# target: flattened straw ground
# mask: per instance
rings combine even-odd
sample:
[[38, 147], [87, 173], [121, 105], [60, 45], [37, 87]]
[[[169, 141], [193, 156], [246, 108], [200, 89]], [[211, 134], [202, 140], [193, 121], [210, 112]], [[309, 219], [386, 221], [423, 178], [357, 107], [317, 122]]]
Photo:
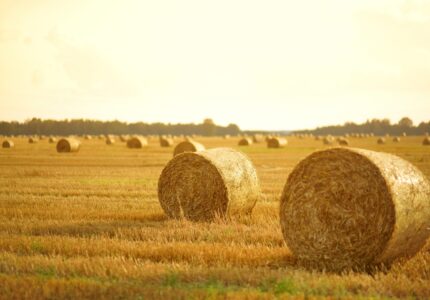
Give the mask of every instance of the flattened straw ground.
[[160, 146], [163, 147], [169, 147], [173, 146], [174, 142], [172, 138], [166, 137], [160, 137]]
[[270, 148], [281, 148], [285, 147], [288, 143], [288, 142], [285, 138], [277, 137], [273, 137], [269, 139], [268, 139], [267, 143], [267, 147]]
[[4, 140], [2, 143], [2, 148], [14, 148], [14, 142], [11, 140]]
[[80, 141], [74, 138], [63, 138], [59, 140], [56, 146], [57, 152], [62, 153], [78, 152], [80, 148]]
[[177, 145], [176, 146], [174, 150], [174, 154], [173, 155], [175, 156], [182, 153], [187, 152], [194, 152], [201, 151], [205, 150], [205, 146], [195, 141], [184, 141], [182, 142], [181, 142]]
[[185, 218], [194, 221], [211, 221], [217, 216], [223, 217], [230, 214], [243, 213], [250, 213], [260, 195], [260, 186], [256, 171], [251, 161], [241, 152], [228, 148], [217, 148], [203, 151], [183, 153], [174, 157], [163, 170], [158, 183], [158, 197], [162, 208], [170, 218]]
[[424, 175], [410, 163], [394, 155], [353, 148], [334, 148], [313, 153], [298, 164], [289, 176], [281, 198], [280, 213], [281, 225], [284, 237], [289, 248], [303, 265], [312, 268], [340, 271], [346, 269], [363, 269], [369, 266], [382, 263], [389, 266], [396, 258], [413, 256], [424, 244], [430, 233], [430, 186]]
[[139, 136], [135, 136], [130, 138], [127, 140], [127, 147], [131, 149], [140, 149], [148, 145], [148, 142], [146, 138]]
[[241, 139], [240, 139], [238, 143], [239, 146], [248, 146], [253, 144], [253, 142], [251, 138], [246, 137]]

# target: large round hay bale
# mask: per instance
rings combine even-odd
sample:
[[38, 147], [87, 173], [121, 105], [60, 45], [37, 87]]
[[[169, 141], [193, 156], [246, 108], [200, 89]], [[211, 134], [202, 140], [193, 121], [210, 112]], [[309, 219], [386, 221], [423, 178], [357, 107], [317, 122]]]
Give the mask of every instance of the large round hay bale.
[[326, 145], [332, 145], [334, 143], [334, 139], [333, 137], [329, 135], [329, 136], [324, 137], [323, 140], [323, 144]]
[[268, 139], [267, 143], [267, 147], [270, 148], [281, 148], [285, 147], [288, 143], [288, 142], [285, 138], [277, 137], [273, 137], [269, 139]]
[[139, 136], [133, 136], [127, 140], [127, 147], [133, 149], [140, 149], [148, 145], [148, 142], [146, 138]]
[[401, 137], [394, 137], [393, 140], [394, 143], [399, 143], [401, 141], [400, 138]]
[[256, 171], [251, 161], [241, 152], [228, 148], [216, 148], [198, 152], [188, 152], [175, 156], [166, 166], [161, 173], [158, 184], [158, 195], [161, 206], [167, 215], [172, 218], [184, 217], [193, 221], [212, 221], [216, 216], [223, 217], [230, 214], [241, 213], [250, 213], [260, 195], [260, 187]]
[[195, 141], [184, 141], [182, 142], [181, 142], [177, 145], [176, 146], [174, 150], [174, 154], [173, 155], [175, 156], [182, 153], [187, 152], [196, 152], [205, 150], [205, 147], [201, 144]]
[[174, 142], [172, 138], [166, 137], [160, 137], [160, 146], [163, 147], [169, 147], [173, 146]]
[[32, 144], [38, 143], [38, 138], [34, 137], [29, 137], [28, 141], [31, 145]]
[[62, 153], [78, 152], [80, 148], [80, 141], [74, 138], [63, 138], [59, 140], [56, 146], [57, 152]]
[[238, 143], [239, 146], [248, 146], [253, 144], [253, 142], [251, 138], [245, 137], [241, 139], [240, 139]]
[[114, 137], [112, 136], [107, 136], [106, 141], [105, 140], [106, 145], [111, 145], [115, 144], [116, 141]]
[[377, 144], [385, 144], [386, 142], [385, 138], [381, 137], [377, 139]]
[[54, 137], [49, 137], [48, 142], [49, 143], [56, 143], [57, 141], [58, 140]]
[[303, 265], [313, 268], [337, 271], [348, 269], [362, 269], [378, 264], [390, 265], [395, 258], [412, 256], [420, 250], [430, 233], [430, 186], [424, 175], [410, 163], [394, 155], [353, 148], [333, 148], [327, 150], [316, 152], [307, 157], [298, 164], [289, 176], [281, 197], [280, 216], [283, 235], [289, 248]]
[[92, 140], [92, 136], [88, 135], [84, 135], [84, 139], [87, 140]]
[[11, 140], [7, 140], [9, 139], [5, 140], [2, 143], [2, 148], [14, 148], [14, 142]]
[[429, 146], [430, 144], [430, 138], [428, 137], [427, 137], [423, 140], [422, 144], [425, 146]]

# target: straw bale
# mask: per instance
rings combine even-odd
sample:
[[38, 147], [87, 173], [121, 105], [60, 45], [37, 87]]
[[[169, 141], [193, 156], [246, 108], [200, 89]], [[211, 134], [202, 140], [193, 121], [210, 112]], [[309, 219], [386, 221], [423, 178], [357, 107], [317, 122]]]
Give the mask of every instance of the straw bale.
[[74, 138], [63, 138], [59, 140], [56, 146], [57, 152], [62, 153], [78, 152], [80, 148], [80, 141]]
[[196, 152], [205, 150], [205, 148], [202, 144], [195, 141], [194, 141], [188, 140], [190, 141], [185, 141], [181, 142], [177, 145], [176, 146], [174, 150], [174, 156], [186, 152]]

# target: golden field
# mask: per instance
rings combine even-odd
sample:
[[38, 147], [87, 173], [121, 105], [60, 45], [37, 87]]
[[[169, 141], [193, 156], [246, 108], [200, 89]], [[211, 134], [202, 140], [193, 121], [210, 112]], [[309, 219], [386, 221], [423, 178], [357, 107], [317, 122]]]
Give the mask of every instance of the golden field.
[[[25, 138], [14, 138], [15, 149], [0, 149], [0, 299], [156, 299], [244, 298], [249, 299], [298, 298], [430, 298], [430, 242], [411, 260], [397, 263], [389, 270], [382, 270], [371, 273], [356, 273], [332, 274], [307, 271], [297, 266], [283, 240], [278, 213], [279, 199], [288, 175], [300, 160], [316, 150], [324, 148], [322, 141], [306, 138], [289, 137], [287, 146], [282, 149], [267, 149], [265, 142], [244, 147], [237, 147], [238, 138], [196, 138], [207, 147], [233, 147], [246, 153], [254, 163], [260, 178], [263, 194], [250, 217], [235, 217], [210, 223], [192, 223], [187, 221], [167, 220], [157, 200], [157, 184], [162, 168], [172, 158], [173, 148], [160, 148], [157, 139], [150, 140], [149, 146], [142, 149], [127, 149], [124, 142], [107, 146], [104, 140], [83, 140], [79, 153], [57, 154], [54, 145], [43, 139], [36, 144], [29, 144]], [[424, 137], [402, 137], [400, 143], [393, 143], [390, 137], [385, 145], [377, 145], [377, 137], [367, 138], [349, 138], [350, 146], [393, 153], [413, 163], [430, 178], [430, 147], [420, 145]]]

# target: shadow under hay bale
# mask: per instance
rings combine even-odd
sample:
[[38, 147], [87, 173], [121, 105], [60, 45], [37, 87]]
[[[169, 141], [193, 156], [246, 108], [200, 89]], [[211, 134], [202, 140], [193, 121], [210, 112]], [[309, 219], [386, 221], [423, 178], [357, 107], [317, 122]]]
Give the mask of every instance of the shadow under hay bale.
[[146, 138], [138, 136], [136, 136], [129, 138], [127, 141], [127, 147], [131, 149], [140, 149], [148, 145], [148, 142]]
[[158, 197], [162, 208], [170, 218], [185, 218], [194, 221], [210, 221], [218, 216], [223, 217], [227, 215], [239, 213], [249, 214], [260, 196], [260, 186], [256, 171], [251, 161], [241, 152], [228, 148], [217, 148], [203, 151], [183, 153], [174, 157], [163, 170], [158, 183]]
[[430, 186], [424, 175], [410, 163], [394, 155], [353, 148], [334, 148], [313, 153], [298, 164], [289, 176], [281, 198], [280, 213], [282, 231], [287, 245], [302, 265], [312, 268], [339, 271], [347, 269], [363, 269], [379, 264], [390, 265], [396, 258], [414, 256], [424, 244], [430, 233]]
[[11, 140], [6, 140], [2, 142], [2, 148], [14, 148], [14, 142]]
[[288, 143], [288, 142], [285, 138], [277, 137], [273, 137], [267, 140], [267, 147], [270, 148], [281, 148], [285, 147]]
[[253, 144], [253, 142], [251, 138], [243, 138], [239, 140], [238, 145], [241, 146], [248, 146]]
[[180, 143], [175, 147], [173, 156], [174, 155], [175, 156], [182, 153], [187, 152], [196, 152], [205, 150], [205, 148], [203, 145], [199, 143], [194, 141], [188, 140], [189, 141], [184, 141]]
[[57, 152], [61, 153], [65, 153], [78, 152], [80, 148], [80, 141], [74, 138], [63, 138], [59, 140], [56, 146]]

